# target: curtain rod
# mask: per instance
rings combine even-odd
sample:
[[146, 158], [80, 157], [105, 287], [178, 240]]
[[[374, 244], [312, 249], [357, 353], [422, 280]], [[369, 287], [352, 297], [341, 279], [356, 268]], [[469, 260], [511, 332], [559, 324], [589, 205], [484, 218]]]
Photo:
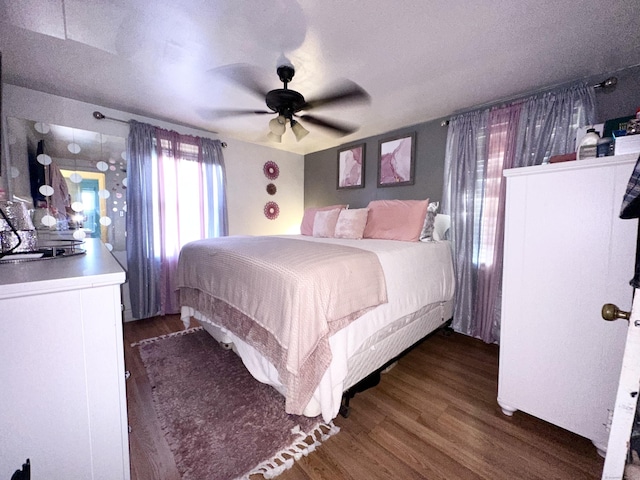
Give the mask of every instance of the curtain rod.
[[[618, 80], [616, 76], [612, 76], [599, 83], [592, 85], [592, 88], [597, 89], [609, 89], [615, 87]], [[441, 123], [441, 127], [448, 126], [450, 121], [448, 120], [443, 120]], [[513, 98], [510, 100], [506, 100], [500, 101], [493, 103], [495, 105], [509, 101], [517, 99]]]
[[[102, 120], [105, 119], [114, 121], [122, 123], [128, 124], [128, 122], [124, 120], [119, 119], [107, 116], [98, 111], [94, 111], [93, 113], [93, 117], [98, 120]], [[222, 149], [227, 147], [227, 143], [225, 142], [221, 142]]]

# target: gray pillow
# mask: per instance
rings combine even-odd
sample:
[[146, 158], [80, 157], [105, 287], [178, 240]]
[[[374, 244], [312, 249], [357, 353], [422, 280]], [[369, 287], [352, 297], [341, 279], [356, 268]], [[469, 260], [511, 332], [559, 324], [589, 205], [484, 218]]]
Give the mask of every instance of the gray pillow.
[[428, 241], [433, 240], [433, 235], [435, 220], [439, 206], [439, 202], [430, 202], [428, 206], [422, 231], [420, 235], [420, 241]]

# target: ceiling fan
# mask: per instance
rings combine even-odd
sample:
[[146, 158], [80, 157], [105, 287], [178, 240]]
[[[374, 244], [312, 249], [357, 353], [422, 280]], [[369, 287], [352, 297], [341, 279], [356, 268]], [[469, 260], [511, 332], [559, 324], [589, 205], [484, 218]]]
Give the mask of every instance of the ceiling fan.
[[335, 121], [323, 119], [313, 115], [299, 113], [325, 106], [370, 101], [370, 96], [363, 88], [353, 82], [346, 81], [323, 96], [312, 100], [306, 100], [302, 94], [294, 90], [289, 89], [288, 85], [294, 77], [295, 69], [289, 65], [282, 65], [277, 68], [278, 77], [283, 84], [283, 88], [268, 90], [262, 85], [255, 70], [246, 65], [232, 65], [216, 70], [222, 75], [262, 98], [269, 110], [254, 110], [246, 109], [224, 110], [215, 110], [210, 113], [216, 118], [249, 114], [277, 114], [269, 123], [270, 133], [266, 136], [272, 141], [281, 142], [288, 122], [298, 142], [309, 133], [301, 124], [299, 120], [324, 128], [342, 137], [356, 131], [359, 127]]

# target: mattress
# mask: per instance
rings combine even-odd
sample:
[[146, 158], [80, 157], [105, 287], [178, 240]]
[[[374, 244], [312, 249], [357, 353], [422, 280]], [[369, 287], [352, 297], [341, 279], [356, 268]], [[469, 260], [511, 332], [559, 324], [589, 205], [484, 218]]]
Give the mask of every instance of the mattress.
[[[369, 311], [332, 335], [329, 340], [332, 357], [331, 362], [303, 413], [308, 416], [322, 415], [326, 422], [336, 417], [339, 411], [343, 392], [390, 359], [441, 325], [450, 318], [452, 301], [454, 293], [454, 278], [450, 245], [448, 241], [432, 242], [406, 242], [372, 239], [353, 240], [329, 238], [325, 239], [302, 236], [285, 236], [306, 241], [337, 243], [375, 252], [381, 263], [386, 279], [388, 302]], [[285, 388], [279, 380], [277, 371], [271, 363], [257, 351], [232, 333], [220, 327], [214, 318], [208, 318], [201, 313], [188, 306], [182, 306], [182, 317], [186, 327], [191, 316], [199, 320], [206, 330], [220, 342], [231, 345], [242, 359], [246, 367], [257, 380], [272, 385], [285, 396]]]

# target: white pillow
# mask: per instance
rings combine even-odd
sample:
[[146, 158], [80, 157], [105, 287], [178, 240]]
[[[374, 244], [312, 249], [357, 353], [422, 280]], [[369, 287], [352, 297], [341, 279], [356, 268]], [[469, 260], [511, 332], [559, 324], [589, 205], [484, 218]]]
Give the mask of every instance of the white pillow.
[[451, 222], [451, 218], [449, 215], [437, 214], [434, 221], [433, 239], [437, 241], [444, 240], [446, 234], [450, 227]]

